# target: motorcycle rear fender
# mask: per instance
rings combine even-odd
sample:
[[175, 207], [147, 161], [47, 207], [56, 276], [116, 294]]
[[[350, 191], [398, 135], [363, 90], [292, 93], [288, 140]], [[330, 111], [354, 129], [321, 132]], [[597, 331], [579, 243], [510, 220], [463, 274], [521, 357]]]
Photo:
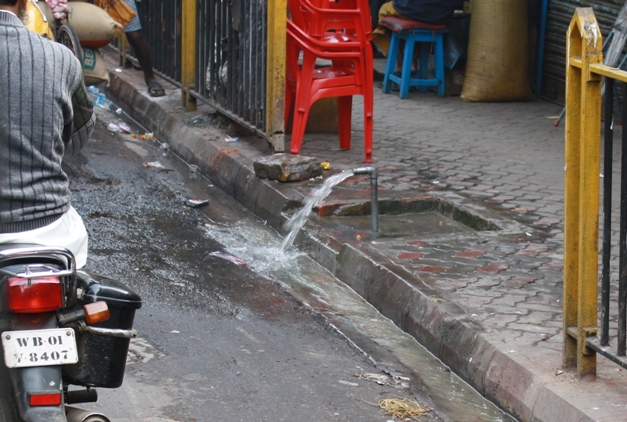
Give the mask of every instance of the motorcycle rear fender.
[[[7, 406], [7, 402], [11, 402], [12, 406], [16, 409], [20, 421], [27, 422], [67, 422], [63, 401], [60, 406], [29, 407], [29, 393], [63, 393], [62, 374], [61, 366], [42, 366], [36, 367], [7, 369], [4, 363], [4, 359], [2, 356], [0, 375], [8, 374], [13, 393], [11, 399], [7, 397], [0, 397], [3, 407]], [[10, 326], [12, 330], [57, 328], [56, 315], [51, 314], [42, 314], [36, 323], [30, 321], [28, 317], [23, 315], [12, 315], [10, 319]], [[5, 386], [0, 391], [6, 391], [11, 389]], [[1, 377], [0, 383], [5, 382], [7, 378]]]
[[0, 361], [0, 422], [13, 422], [17, 421], [17, 411], [12, 387], [7, 367], [4, 366], [3, 361]]
[[61, 367], [59, 366], [50, 366], [48, 367], [35, 367], [27, 368], [9, 369], [10, 377], [13, 388], [16, 405], [20, 419], [25, 422], [39, 422], [43, 421], [58, 422], [67, 422], [63, 401], [60, 406], [29, 407], [29, 392], [46, 393], [63, 393]]

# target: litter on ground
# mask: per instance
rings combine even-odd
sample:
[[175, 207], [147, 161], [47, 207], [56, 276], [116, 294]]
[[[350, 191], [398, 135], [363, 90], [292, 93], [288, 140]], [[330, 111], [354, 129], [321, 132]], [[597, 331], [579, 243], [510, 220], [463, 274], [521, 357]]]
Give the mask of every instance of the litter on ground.
[[381, 399], [378, 404], [379, 408], [383, 409], [387, 415], [402, 419], [405, 418], [409, 418], [414, 420], [418, 420], [418, 418], [428, 412], [427, 408], [412, 400], [407, 398], [401, 399]]
[[122, 132], [127, 134], [131, 132], [131, 128], [124, 122], [118, 122], [117, 125]]
[[215, 256], [224, 259], [233, 263], [237, 265], [247, 265], [247, 262], [243, 260], [242, 259], [228, 253], [220, 250], [209, 253], [210, 256]]
[[119, 126], [118, 124], [113, 123], [109, 123], [107, 127], [108, 130], [112, 132], [122, 132], [122, 130]]
[[183, 205], [193, 208], [198, 208], [206, 205], [210, 202], [209, 199], [203, 199], [205, 200], [199, 199], [187, 199], [183, 201]]

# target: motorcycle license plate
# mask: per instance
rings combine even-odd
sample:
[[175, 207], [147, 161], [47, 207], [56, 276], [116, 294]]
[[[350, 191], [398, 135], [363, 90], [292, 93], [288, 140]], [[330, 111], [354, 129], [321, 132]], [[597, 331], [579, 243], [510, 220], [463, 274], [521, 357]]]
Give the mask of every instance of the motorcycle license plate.
[[4, 352], [4, 360], [7, 367], [12, 368], [70, 364], [78, 362], [78, 358], [75, 334], [73, 328], [60, 328], [58, 329], [28, 330], [22, 331], [6, 331], [1, 334], [2, 344]]

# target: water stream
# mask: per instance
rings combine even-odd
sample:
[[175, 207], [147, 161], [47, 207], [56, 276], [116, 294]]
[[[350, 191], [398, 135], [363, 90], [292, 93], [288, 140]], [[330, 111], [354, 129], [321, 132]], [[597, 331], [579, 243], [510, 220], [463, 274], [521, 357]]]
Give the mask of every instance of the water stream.
[[[371, 305], [349, 287], [303, 253], [291, 249], [285, 250], [281, 240], [273, 230], [261, 224], [238, 224], [212, 224], [207, 230], [207, 235], [223, 244], [229, 252], [247, 261], [254, 271], [279, 283], [297, 299], [325, 317], [328, 322], [336, 327], [349, 325], [358, 330], [383, 349], [393, 353], [404, 366], [416, 370], [420, 375], [420, 382], [433, 400], [436, 408], [447, 421], [472, 421], [511, 422], [515, 420], [481, 395], [454, 373], [412, 337], [395, 326], [393, 322], [382, 315]], [[350, 175], [340, 173], [335, 182]], [[310, 212], [312, 200], [306, 209]]]
[[353, 171], [349, 170], [333, 175], [326, 179], [322, 185], [308, 196], [305, 201], [302, 208], [286, 222], [284, 228], [290, 232], [288, 234], [284, 239], [280, 249], [284, 250], [292, 245], [296, 236], [306, 221], [312, 209], [316, 206], [331, 192], [332, 188], [340, 183], [349, 177], [354, 175]]

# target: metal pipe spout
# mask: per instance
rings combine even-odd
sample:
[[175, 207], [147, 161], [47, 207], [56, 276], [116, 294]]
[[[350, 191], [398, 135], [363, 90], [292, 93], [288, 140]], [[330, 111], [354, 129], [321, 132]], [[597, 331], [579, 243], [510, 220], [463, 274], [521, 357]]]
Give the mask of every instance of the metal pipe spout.
[[361, 167], [353, 169], [352, 170], [353, 174], [356, 175], [370, 175], [371, 178], [377, 178], [378, 176], [376, 168], [375, 168], [371, 166], [367, 166], [365, 167]]
[[352, 169], [353, 175], [369, 175], [371, 184], [371, 226], [373, 232], [378, 232], [378, 174], [376, 168], [369, 166]]

